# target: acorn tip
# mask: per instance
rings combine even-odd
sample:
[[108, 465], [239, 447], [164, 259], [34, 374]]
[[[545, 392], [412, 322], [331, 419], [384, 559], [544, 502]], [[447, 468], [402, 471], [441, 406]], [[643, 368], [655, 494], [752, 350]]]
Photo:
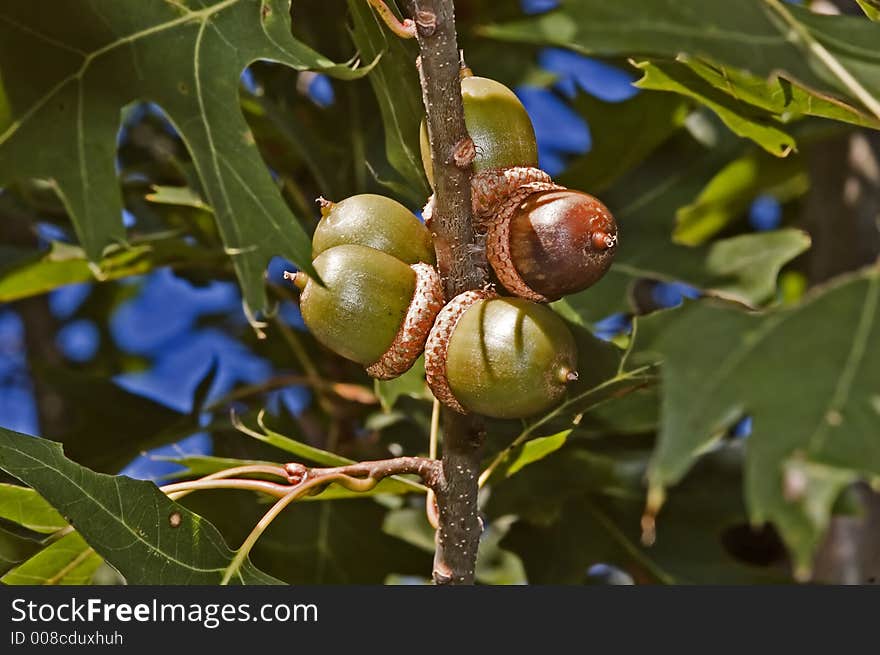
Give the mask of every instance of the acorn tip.
[[284, 271], [283, 276], [284, 280], [291, 280], [295, 286], [301, 290], [303, 290], [308, 282], [308, 276], [302, 272], [298, 272]]
[[319, 196], [316, 200], [316, 202], [319, 206], [322, 217], [326, 217], [335, 205], [333, 201], [328, 200], [322, 196]]

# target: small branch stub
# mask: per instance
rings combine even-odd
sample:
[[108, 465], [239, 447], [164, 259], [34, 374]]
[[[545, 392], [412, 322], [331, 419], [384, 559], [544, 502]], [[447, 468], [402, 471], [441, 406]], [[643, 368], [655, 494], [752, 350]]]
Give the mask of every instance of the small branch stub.
[[437, 16], [433, 11], [427, 10], [418, 10], [416, 13], [415, 23], [421, 36], [428, 37], [432, 36], [435, 32], [437, 28]]

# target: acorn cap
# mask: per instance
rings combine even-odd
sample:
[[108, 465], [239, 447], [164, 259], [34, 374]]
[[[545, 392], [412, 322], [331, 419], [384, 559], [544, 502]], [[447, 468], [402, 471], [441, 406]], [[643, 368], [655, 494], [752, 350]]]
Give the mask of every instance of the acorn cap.
[[513, 261], [511, 253], [511, 235], [510, 230], [511, 218], [529, 196], [536, 193], [565, 188], [550, 182], [532, 182], [521, 186], [507, 196], [495, 213], [486, 219], [487, 233], [487, 258], [502, 286], [515, 295], [540, 303], [547, 303], [552, 299], [531, 288], [521, 275]]
[[531, 166], [512, 166], [508, 168], [494, 168], [474, 174], [471, 180], [471, 202], [473, 206], [474, 216], [481, 222], [497, 213], [503, 203], [521, 187], [534, 182], [544, 182], [551, 185], [553, 180], [550, 176], [539, 168]]
[[425, 343], [436, 316], [443, 306], [444, 298], [440, 277], [434, 268], [424, 263], [410, 265], [417, 275], [416, 287], [404, 320], [397, 334], [389, 347], [379, 360], [367, 367], [367, 373], [374, 378], [385, 380], [395, 378], [410, 369], [424, 349]]
[[425, 366], [427, 382], [433, 394], [441, 403], [459, 413], [466, 415], [466, 411], [453, 394], [448, 382], [446, 368], [448, 344], [458, 322], [467, 310], [477, 302], [497, 296], [492, 290], [470, 290], [456, 296], [439, 312], [425, 344]]
[[[304, 321], [316, 339], [330, 349], [346, 358], [372, 368], [376, 374], [386, 378], [407, 370], [417, 358], [434, 317], [442, 304], [442, 292], [439, 277], [427, 264], [408, 265], [386, 253], [360, 245], [349, 244], [327, 249], [313, 263], [326, 286], [322, 286], [307, 278], [299, 300]], [[294, 281], [298, 286], [303, 282], [303, 274], [296, 274]]]
[[[527, 184], [537, 182], [552, 183], [552, 178], [544, 171], [538, 168], [526, 166], [514, 166], [514, 167], [490, 169], [474, 174], [471, 179], [471, 187], [472, 209], [475, 228], [484, 232], [488, 223], [499, 210], [504, 202], [521, 187]], [[422, 215], [426, 226], [430, 227], [433, 216], [434, 204], [433, 193], [428, 199], [422, 211]]]

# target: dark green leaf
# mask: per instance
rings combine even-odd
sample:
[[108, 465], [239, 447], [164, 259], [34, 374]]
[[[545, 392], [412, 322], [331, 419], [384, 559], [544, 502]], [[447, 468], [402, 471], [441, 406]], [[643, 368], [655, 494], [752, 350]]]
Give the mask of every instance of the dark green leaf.
[[[0, 468], [34, 488], [73, 525], [82, 537], [132, 584], [217, 584], [235, 556], [214, 526], [202, 518], [170, 500], [152, 483], [96, 473], [65, 458], [60, 444], [20, 434], [0, 428]], [[270, 584], [278, 581], [258, 570], [248, 560], [232, 580], [245, 584]]]
[[[379, 105], [385, 132], [385, 148], [388, 161], [402, 177], [408, 188], [408, 195], [423, 200], [429, 193], [423, 169], [419, 147], [419, 128], [424, 111], [417, 69], [413, 65], [418, 55], [418, 48], [414, 40], [404, 40], [390, 33], [366, 1], [362, 0], [348, 0], [348, 7], [353, 19], [353, 39], [363, 60], [371, 61], [380, 56], [379, 62], [371, 69], [368, 77]], [[387, 3], [391, 8], [395, 4], [392, 0]]]
[[[803, 41], [803, 33], [815, 39], [875, 97], [880, 97], [880, 62], [875, 45], [880, 41], [880, 27], [857, 17], [817, 15], [804, 8], [783, 4], [777, 0], [661, 0], [622, 0], [615, 2], [600, 0], [565, 0], [559, 10], [521, 21], [482, 28], [483, 33], [499, 39], [572, 48], [584, 53], [608, 56], [652, 55], [673, 58], [680, 53], [705, 58], [717, 64], [745, 70], [764, 78], [780, 75], [823, 93], [854, 96]], [[793, 29], [783, 18], [790, 15], [803, 32]]]
[[[252, 551], [251, 558], [261, 569], [291, 584], [381, 584], [391, 573], [425, 575], [431, 571], [431, 555], [382, 532], [382, 526], [387, 509], [371, 499], [364, 498], [323, 502], [298, 502], [290, 506], [273, 522]], [[253, 502], [252, 496], [217, 496], [208, 494], [194, 495], [186, 498], [186, 503], [218, 526], [229, 539], [241, 541], [267, 508]]]
[[71, 458], [85, 466], [103, 472], [117, 472], [143, 451], [184, 437], [198, 430], [197, 422], [154, 401], [127, 391], [106, 378], [88, 375], [70, 369], [58, 367], [41, 371], [46, 384], [64, 398], [70, 410], [64, 433], [51, 436], [64, 443], [65, 449]]
[[832, 501], [843, 486], [859, 476], [880, 476], [880, 350], [872, 346], [880, 341], [880, 271], [872, 270], [825, 288], [797, 307], [760, 314], [746, 313], [735, 307], [713, 302], [698, 302], [640, 320], [637, 342], [639, 356], [662, 357], [662, 421], [659, 441], [648, 476], [656, 492], [680, 480], [698, 456], [744, 414], [754, 418], [746, 465], [746, 497], [751, 519], [756, 522], [774, 521], [793, 553], [800, 573], [805, 574], [827, 523]]
[[682, 125], [687, 113], [686, 102], [679, 98], [665, 94], [643, 92], [632, 99], [621, 103], [606, 103], [586, 94], [579, 94], [572, 105], [588, 121], [592, 142], [589, 153], [573, 160], [559, 179], [560, 184], [595, 194], [606, 188], [619, 177], [633, 168]]
[[764, 583], [784, 580], [782, 573], [736, 560], [722, 542], [727, 530], [746, 524], [740, 492], [739, 464], [737, 458], [722, 453], [703, 463], [670, 497], [669, 506], [659, 520], [656, 544], [648, 548], [640, 542], [640, 518], [643, 507], [642, 479], [647, 452], [614, 450], [606, 455], [568, 447], [495, 487], [488, 510], [491, 516], [524, 509], [526, 517], [514, 525], [501, 545], [523, 559], [530, 584], [584, 584], [588, 567], [600, 563], [615, 565], [626, 571], [638, 583]]
[[[182, 3], [151, 0], [130, 4], [107, 0], [61, 4], [47, 0], [9, 0], [0, 11], [0, 65], [13, 121], [0, 135], [0, 182], [19, 177], [50, 178], [70, 215], [84, 249], [92, 260], [100, 259], [105, 246], [125, 239], [121, 216], [122, 204], [114, 166], [115, 144], [121, 108], [135, 98], [154, 101], [161, 105], [188, 145], [250, 307], [255, 310], [264, 305], [263, 272], [272, 255], [285, 255], [310, 272], [310, 243], [306, 233], [290, 213], [262, 161], [238, 105], [239, 78], [245, 66], [258, 59], [269, 59], [300, 69], [310, 68], [347, 78], [362, 74], [330, 61], [291, 37], [289, 3], [282, 0], [212, 0], [192, 9]], [[23, 51], [40, 66], [19, 66]]]

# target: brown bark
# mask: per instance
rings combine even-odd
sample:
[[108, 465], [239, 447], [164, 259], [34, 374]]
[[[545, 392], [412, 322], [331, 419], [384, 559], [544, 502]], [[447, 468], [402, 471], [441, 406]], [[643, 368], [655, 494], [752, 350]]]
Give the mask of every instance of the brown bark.
[[[411, 7], [421, 53], [419, 68], [433, 164], [435, 193], [431, 226], [438, 263], [448, 299], [467, 290], [482, 288], [487, 284], [485, 253], [477, 244], [472, 225], [471, 194], [471, 165], [473, 148], [465, 126], [459, 74], [459, 58], [452, 0], [412, 0]], [[443, 424], [443, 477], [436, 491], [439, 516], [433, 577], [437, 584], [472, 584], [481, 529], [477, 503], [480, 447], [483, 439], [482, 421], [478, 417], [461, 415], [445, 410]]]

